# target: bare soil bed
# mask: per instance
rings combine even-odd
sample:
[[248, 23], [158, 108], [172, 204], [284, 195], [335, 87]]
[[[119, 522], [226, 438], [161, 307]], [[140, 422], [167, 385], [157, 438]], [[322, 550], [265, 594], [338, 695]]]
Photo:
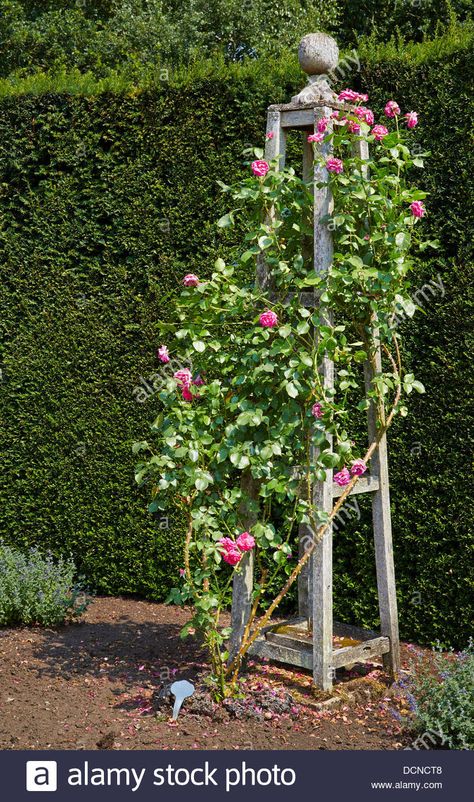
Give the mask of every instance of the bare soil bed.
[[[410, 741], [398, 722], [404, 703], [403, 697], [392, 689], [380, 665], [358, 666], [337, 676], [336, 703], [320, 708], [325, 696], [313, 692], [309, 672], [299, 671], [261, 661], [251, 661], [244, 682], [244, 699], [214, 706], [201, 681], [207, 670], [205, 652], [195, 639], [180, 640], [179, 631], [190, 615], [179, 608], [125, 598], [96, 598], [80, 622], [56, 629], [26, 628], [0, 630], [0, 749], [167, 749], [305, 749], [310, 750], [403, 749]], [[185, 702], [177, 723], [170, 722], [171, 705], [160, 697], [160, 691], [175, 679], [188, 679], [196, 684], [196, 695]], [[410, 647], [404, 647], [403, 658], [408, 660]]]

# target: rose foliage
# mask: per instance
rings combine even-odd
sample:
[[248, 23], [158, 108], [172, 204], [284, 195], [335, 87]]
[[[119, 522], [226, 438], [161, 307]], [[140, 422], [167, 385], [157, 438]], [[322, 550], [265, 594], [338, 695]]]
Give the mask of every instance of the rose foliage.
[[[393, 131], [371, 133], [372, 112], [364, 107], [344, 107], [319, 127], [323, 137], [313, 138], [316, 182], [304, 182], [292, 168], [279, 169], [278, 160], [266, 163], [260, 149], [245, 152], [253, 161], [247, 176], [235, 187], [219, 182], [232, 201], [232, 210], [217, 222], [220, 229], [237, 225], [244, 230], [244, 243], [230, 265], [218, 258], [210, 279], [199, 279], [200, 270], [186, 276], [174, 324], [160, 323], [164, 346], [183, 363], [193, 365], [189, 375], [170, 376], [167, 388], [159, 394], [164, 408], [154, 423], [149, 441], [135, 444], [141, 458], [136, 479], [150, 487], [152, 513], [176, 502], [185, 508], [188, 522], [181, 585], [171, 591], [170, 601], [192, 605], [193, 615], [182, 634], [201, 632], [209, 651], [217, 697], [235, 691], [243, 658], [260, 630], [297, 577], [333, 517], [315, 506], [311, 486], [335, 472], [336, 480], [344, 488], [337, 509], [368, 466], [378, 441], [395, 415], [406, 415], [405, 399], [413, 390], [423, 392], [424, 387], [403, 369], [396, 313], [401, 307], [413, 314], [413, 303], [409, 293], [409, 273], [415, 268], [414, 253], [437, 243], [421, 241], [418, 234], [426, 193], [412, 187], [407, 174], [423, 166], [423, 155], [412, 156], [406, 141], [412, 135], [399, 111], [386, 121]], [[234, 574], [253, 554], [256, 562], [252, 614], [239, 649], [229, 654], [230, 628], [221, 625]], [[325, 193], [328, 186], [334, 202], [321, 222], [331, 230], [334, 244], [332, 264], [324, 273], [315, 272], [312, 254], [314, 191]], [[378, 413], [378, 436], [366, 452], [356, 442], [360, 421], [371, 403]], [[264, 589], [279, 578], [281, 589], [262, 617], [260, 603]], [[313, 535], [298, 562], [297, 524], [306, 523]], [[335, 363], [335, 388], [324, 387], [321, 367], [326, 356]], [[263, 263], [271, 281], [249, 281], [251, 264], [262, 274]], [[364, 385], [363, 365], [367, 360], [375, 373], [368, 389]], [[302, 292], [315, 294], [319, 302], [314, 308], [303, 305]], [[375, 364], [377, 342], [383, 350], [382, 369]], [[273, 509], [283, 510], [278, 528], [274, 524]], [[370, 156], [364, 160], [361, 155], [364, 141], [370, 145]]]

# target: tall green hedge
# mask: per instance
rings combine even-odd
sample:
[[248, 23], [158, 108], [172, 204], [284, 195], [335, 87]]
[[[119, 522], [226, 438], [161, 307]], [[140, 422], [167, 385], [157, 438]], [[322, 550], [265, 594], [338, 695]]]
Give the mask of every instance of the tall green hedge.
[[[83, 95], [66, 93], [21, 94], [21, 85], [0, 101], [0, 230], [2, 366], [3, 484], [0, 493], [0, 532], [15, 545], [41, 544], [61, 553], [70, 551], [97, 591], [109, 593], [137, 593], [160, 600], [175, 579], [180, 562], [181, 523], [171, 509], [168, 523], [146, 515], [146, 498], [134, 487], [131, 442], [143, 438], [159, 407], [156, 393], [143, 400], [141, 377], [149, 384], [158, 370], [156, 320], [172, 316], [172, 300], [183, 272], [209, 273], [217, 254], [225, 257], [231, 244], [214, 226], [223, 209], [216, 179], [230, 182], [241, 174], [240, 151], [250, 143], [262, 144], [266, 105], [288, 97], [302, 80], [293, 65], [275, 64], [270, 72], [254, 63], [225, 71], [204, 69], [190, 78], [144, 90]], [[468, 296], [472, 176], [467, 167], [472, 101], [467, 89], [473, 70], [473, 54], [463, 44], [438, 61], [419, 57], [366, 61], [359, 79], [379, 112], [388, 96], [421, 113], [415, 139], [434, 153], [422, 181], [431, 190], [428, 224], [443, 243], [437, 258], [421, 265], [413, 283], [416, 289], [440, 274], [445, 292], [422, 299], [423, 309], [405, 327], [409, 362], [427, 388], [427, 395], [413, 400], [411, 416], [390, 437], [394, 538], [403, 636], [464, 646], [474, 617], [473, 566], [474, 539], [468, 528], [469, 454], [467, 440], [472, 411], [468, 398], [469, 348], [465, 335], [472, 304]], [[341, 526], [336, 536], [336, 613], [346, 619], [374, 625], [376, 618], [373, 554], [368, 528]]]

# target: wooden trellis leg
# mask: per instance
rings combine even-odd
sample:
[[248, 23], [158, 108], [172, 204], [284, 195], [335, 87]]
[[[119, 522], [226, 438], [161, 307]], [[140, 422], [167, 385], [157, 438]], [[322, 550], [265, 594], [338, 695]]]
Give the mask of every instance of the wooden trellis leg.
[[[313, 678], [316, 685], [325, 691], [332, 686], [333, 672], [332, 662], [333, 644], [333, 591], [332, 526], [330, 526], [316, 547], [311, 560], [312, 589], [311, 587], [313, 630]], [[331, 233], [327, 225], [321, 222], [321, 218], [330, 213], [332, 206], [331, 194], [327, 186], [318, 189], [317, 183], [327, 181], [327, 171], [316, 162], [314, 166], [314, 271], [323, 275], [331, 266], [333, 249]], [[330, 513], [333, 505], [332, 486], [332, 470], [326, 470], [326, 480], [313, 482], [313, 502], [316, 508]], [[326, 355], [322, 363], [321, 380], [324, 389], [331, 389], [334, 385], [334, 365]], [[323, 106], [315, 109], [314, 120], [314, 132], [321, 117], [329, 118], [332, 110]], [[331, 324], [330, 316], [320, 307], [324, 322]], [[330, 145], [324, 144], [322, 150], [325, 157], [330, 156]], [[312, 447], [312, 460], [316, 461], [317, 449]], [[329, 447], [332, 447], [332, 437], [328, 436]]]
[[[381, 633], [390, 639], [390, 650], [383, 655], [384, 666], [395, 679], [400, 669], [400, 653], [397, 606], [391, 522], [387, 441], [384, 434], [371, 460], [371, 476], [378, 481], [378, 489], [372, 494], [372, 512], [376, 567]], [[373, 441], [377, 434], [377, 415], [375, 404], [371, 403], [368, 412], [368, 420], [369, 442]], [[365, 363], [365, 376], [366, 390], [369, 389], [374, 373], [369, 363]], [[375, 353], [375, 365], [377, 374], [382, 371], [381, 351], [379, 346]]]

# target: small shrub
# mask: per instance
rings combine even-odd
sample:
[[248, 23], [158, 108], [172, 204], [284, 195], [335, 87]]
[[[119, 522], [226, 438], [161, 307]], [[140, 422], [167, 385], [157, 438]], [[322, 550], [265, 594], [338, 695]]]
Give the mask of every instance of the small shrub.
[[68, 620], [79, 617], [90, 603], [79, 584], [73, 582], [76, 570], [73, 560], [61, 558], [54, 561], [50, 553], [43, 555], [35, 546], [25, 553], [0, 543], [0, 626], [9, 626], [21, 624], [41, 624], [47, 626], [59, 625]]
[[455, 749], [474, 749], [474, 641], [470, 640], [467, 650], [448, 657], [438, 654], [430, 666], [420, 662], [416, 668], [412, 687], [408, 699], [413, 712], [413, 727], [417, 734], [430, 733], [436, 736], [436, 747]]

